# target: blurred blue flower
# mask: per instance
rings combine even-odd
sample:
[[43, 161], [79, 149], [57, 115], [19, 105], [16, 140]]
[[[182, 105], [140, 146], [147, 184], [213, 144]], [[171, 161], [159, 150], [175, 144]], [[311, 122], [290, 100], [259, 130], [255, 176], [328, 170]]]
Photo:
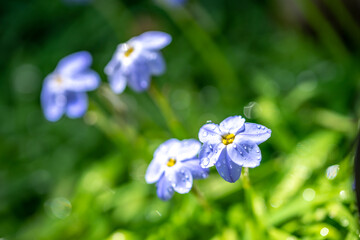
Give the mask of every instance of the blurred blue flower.
[[100, 79], [99, 75], [94, 71], [89, 68], [92, 62], [91, 54], [85, 51], [74, 53], [60, 60], [55, 70], [45, 78], [41, 94], [41, 102], [44, 114], [47, 120], [52, 121], [58, 121], [64, 113], [71, 118], [77, 118], [83, 116], [87, 110], [88, 104], [87, 94], [84, 92], [96, 89], [99, 85]]
[[155, 152], [154, 157], [147, 170], [145, 177], [146, 183], [153, 183], [157, 182], [157, 194], [160, 199], [165, 200], [169, 200], [173, 195], [175, 191], [182, 194], [189, 192], [192, 187], [193, 179], [207, 178], [209, 171], [200, 166], [200, 162], [197, 156], [200, 150], [201, 146], [199, 141], [192, 139], [180, 141], [176, 139], [170, 139], [159, 146]]
[[165, 2], [171, 6], [175, 7], [184, 5], [185, 4], [187, 0], [165, 0]]
[[271, 135], [271, 130], [261, 125], [252, 123], [245, 123], [245, 119], [240, 116], [233, 116], [227, 118], [219, 124], [209, 123], [202, 126], [199, 132], [199, 138], [203, 145], [199, 155], [202, 167], [207, 168], [215, 165], [219, 173], [223, 179], [229, 182], [236, 182], [240, 176], [242, 167], [248, 167], [252, 168], [260, 165], [261, 157], [261, 153], [258, 144], [259, 144], [267, 140]]
[[141, 92], [147, 89], [150, 85], [151, 75], [161, 75], [165, 70], [165, 63], [159, 50], [165, 47], [170, 43], [172, 39], [170, 35], [166, 33], [157, 31], [149, 31], [132, 38], [127, 42], [118, 45], [117, 49], [112, 58], [105, 68], [105, 72], [108, 76], [110, 85], [112, 89], [115, 93], [119, 93], [123, 92], [127, 83], [135, 92]]

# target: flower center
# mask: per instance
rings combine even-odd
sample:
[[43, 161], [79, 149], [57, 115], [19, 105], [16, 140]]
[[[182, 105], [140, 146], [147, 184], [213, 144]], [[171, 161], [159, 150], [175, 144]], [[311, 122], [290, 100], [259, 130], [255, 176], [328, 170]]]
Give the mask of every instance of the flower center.
[[129, 46], [128, 46], [126, 51], [124, 53], [125, 57], [128, 57], [133, 53], [134, 49], [133, 47]]
[[225, 146], [226, 145], [233, 143], [234, 139], [235, 139], [235, 135], [233, 134], [226, 134], [228, 135], [223, 135], [222, 138], [222, 142]]
[[169, 167], [173, 167], [176, 163], [176, 160], [172, 158], [170, 158], [167, 163], [168, 168]]
[[63, 80], [60, 75], [57, 75], [54, 80], [55, 82], [58, 86], [62, 85], [63, 81]]

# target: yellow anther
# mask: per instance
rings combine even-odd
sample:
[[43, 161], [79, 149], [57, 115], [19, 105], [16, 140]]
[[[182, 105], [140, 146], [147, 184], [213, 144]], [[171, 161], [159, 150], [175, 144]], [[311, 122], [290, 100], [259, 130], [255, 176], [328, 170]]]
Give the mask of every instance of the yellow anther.
[[222, 136], [222, 142], [225, 146], [226, 145], [233, 143], [234, 139], [235, 139], [235, 135], [233, 134], [229, 134]]
[[172, 158], [170, 158], [167, 163], [167, 166], [170, 167], [174, 166], [176, 164], [176, 160]]
[[125, 57], [129, 57], [132, 53], [134, 50], [134, 48], [133, 47], [129, 47], [125, 52], [125, 54], [124, 52]]
[[60, 75], [58, 75], [55, 77], [55, 81], [58, 85], [62, 84], [63, 80]]

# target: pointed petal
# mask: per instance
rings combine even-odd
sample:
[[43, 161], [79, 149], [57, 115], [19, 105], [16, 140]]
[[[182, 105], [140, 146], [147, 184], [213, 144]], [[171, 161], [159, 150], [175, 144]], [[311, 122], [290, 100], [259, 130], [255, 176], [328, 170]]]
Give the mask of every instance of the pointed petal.
[[117, 59], [117, 53], [116, 51], [112, 58], [109, 62], [105, 67], [104, 70], [105, 74], [109, 75], [107, 76], [114, 74], [115, 71], [119, 70], [121, 66], [121, 62]]
[[231, 183], [232, 183], [236, 182], [239, 178], [241, 173], [241, 166], [238, 165], [231, 160], [228, 154], [227, 149], [228, 148], [224, 148], [221, 153], [218, 160], [215, 165], [217, 170], [222, 178], [227, 181]]
[[113, 73], [113, 74], [109, 76], [109, 83], [112, 90], [117, 94], [119, 94], [123, 92], [126, 86], [127, 80], [126, 76], [119, 70], [118, 70]]
[[222, 138], [221, 135], [221, 133], [218, 125], [213, 123], [209, 123], [204, 125], [200, 128], [198, 136], [200, 141], [203, 143], [214, 144], [220, 143]]
[[208, 168], [214, 166], [218, 159], [220, 154], [225, 146], [225, 145], [221, 143], [217, 144], [209, 144], [205, 143], [202, 147], [199, 154], [200, 164], [202, 168]]
[[181, 161], [188, 159], [192, 159], [196, 157], [197, 157], [201, 147], [201, 143], [198, 141], [194, 139], [188, 139], [180, 142], [180, 147], [178, 151], [178, 154], [174, 157], [176, 157], [176, 160]]
[[233, 116], [227, 118], [221, 122], [219, 127], [222, 133], [222, 134], [226, 134], [231, 133], [236, 135], [244, 129], [244, 125], [245, 119], [240, 116]]
[[154, 153], [154, 159], [160, 159], [166, 163], [170, 157], [174, 157], [175, 158], [179, 151], [181, 144], [179, 140], [177, 139], [170, 139], [166, 141], [159, 146]]
[[242, 132], [237, 136], [235, 137], [240, 137], [243, 139], [249, 140], [255, 142], [256, 144], [260, 144], [270, 138], [271, 134], [271, 130], [259, 124], [249, 123], [245, 123], [245, 130]]
[[227, 145], [228, 154], [233, 162], [244, 167], [248, 167], [253, 168], [259, 166], [261, 161], [261, 152], [257, 144], [248, 140], [243, 141], [239, 140], [235, 140], [233, 144], [231, 144]]
[[91, 70], [86, 70], [88, 71], [72, 76], [74, 77], [69, 78], [69, 81], [66, 82], [66, 89], [72, 91], [89, 91], [94, 90], [99, 86], [100, 82], [100, 76], [95, 71]]
[[146, 182], [150, 184], [158, 181], [164, 171], [165, 165], [161, 160], [155, 158], [155, 159], [152, 160], [148, 167], [146, 172], [145, 177]]
[[181, 194], [187, 193], [191, 190], [193, 181], [193, 178], [191, 173], [188, 169], [184, 167], [179, 167], [181, 168], [172, 168], [168, 169], [165, 173], [165, 177], [170, 181], [175, 191]]
[[150, 69], [151, 74], [156, 75], [160, 75], [164, 73], [166, 67], [162, 54], [159, 52], [147, 52], [143, 55], [147, 58]]
[[59, 120], [64, 113], [66, 104], [66, 97], [64, 93], [65, 92], [57, 92], [51, 91], [51, 88], [49, 88], [49, 82], [46, 78], [45, 80], [42, 91], [41, 92], [41, 103], [44, 115], [47, 120], [53, 122]]
[[132, 38], [129, 42], [134, 41], [136, 41], [141, 43], [143, 48], [151, 50], [159, 50], [169, 45], [172, 39], [170, 35], [164, 32], [156, 31], [148, 31], [136, 37]]
[[145, 58], [141, 58], [134, 62], [133, 63], [133, 64], [130, 71], [128, 80], [128, 84], [134, 91], [139, 92], [145, 91], [149, 87], [150, 83], [150, 70]]
[[170, 181], [165, 177], [165, 174], [163, 174], [160, 178], [156, 185], [157, 187], [157, 194], [160, 199], [164, 201], [166, 201], [172, 198], [173, 194], [174, 194], [174, 190], [172, 186], [171, 185]]
[[209, 173], [209, 169], [206, 168], [202, 168], [200, 165], [200, 163], [199, 159], [190, 159], [192, 160], [187, 160], [182, 162], [184, 167], [185, 167], [191, 172], [193, 179], [202, 179], [208, 177]]
[[82, 52], [77, 52], [67, 56], [60, 60], [56, 68], [56, 71], [62, 74], [70, 76], [74, 74], [76, 74], [86, 69], [87, 68], [89, 68], [92, 62], [92, 57], [90, 53], [86, 51], [80, 51]]
[[66, 113], [69, 118], [78, 118], [84, 115], [86, 112], [88, 105], [88, 99], [86, 93], [82, 92], [67, 92], [66, 95], [67, 100], [66, 109]]

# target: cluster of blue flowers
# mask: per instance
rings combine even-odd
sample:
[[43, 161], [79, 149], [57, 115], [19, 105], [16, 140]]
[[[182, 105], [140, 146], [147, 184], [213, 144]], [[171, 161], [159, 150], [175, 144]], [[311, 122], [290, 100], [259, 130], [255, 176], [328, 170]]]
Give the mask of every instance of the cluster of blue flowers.
[[179, 193], [188, 193], [192, 187], [193, 179], [207, 178], [209, 171], [207, 169], [215, 165], [217, 170], [222, 178], [227, 181], [233, 183], [239, 179], [242, 167], [248, 167], [253, 168], [259, 166], [261, 159], [261, 152], [258, 145], [268, 139], [271, 135], [271, 130], [261, 125], [252, 123], [245, 123], [245, 119], [240, 116], [233, 116], [225, 119], [220, 124], [208, 123], [201, 127], [199, 133], [199, 140], [203, 143], [202, 147], [199, 141], [193, 139], [180, 141], [176, 139], [170, 139], [158, 147], [154, 154], [154, 157], [147, 170], [145, 178], [148, 183], [152, 183], [157, 182], [157, 193], [160, 199], [165, 200], [170, 199], [175, 191]]
[[[171, 139], [165, 142], [158, 147], [144, 177], [147, 183], [156, 183], [158, 197], [163, 200], [169, 200], [175, 192], [183, 194], [189, 192], [193, 185], [193, 179], [202, 179], [208, 176], [210, 167], [215, 166], [221, 177], [228, 182], [234, 183], [239, 179], [242, 167], [253, 168], [259, 166], [261, 159], [261, 153], [258, 145], [268, 139], [271, 135], [271, 130], [261, 125], [252, 123], [245, 123], [245, 119], [240, 116], [233, 116], [227, 118], [219, 124], [208, 123], [200, 128], [198, 137], [200, 141], [194, 139], [184, 140]], [[86, 92], [94, 90], [99, 87], [101, 81], [99, 75], [94, 71], [90, 69], [92, 58], [88, 52], [84, 51], [69, 55], [61, 60], [54, 71], [45, 78], [41, 94], [41, 102], [45, 117], [50, 121], [58, 121], [64, 113], [70, 118], [78, 118], [84, 115], [88, 106], [88, 100]], [[161, 75], [165, 70], [165, 62], [159, 50], [169, 45], [172, 39], [170, 35], [164, 32], [150, 31], [133, 38], [125, 43], [119, 44], [112, 58], [105, 68], [111, 89], [116, 93], [122, 93], [127, 85], [137, 92], [143, 92], [149, 88], [152, 75]]]

